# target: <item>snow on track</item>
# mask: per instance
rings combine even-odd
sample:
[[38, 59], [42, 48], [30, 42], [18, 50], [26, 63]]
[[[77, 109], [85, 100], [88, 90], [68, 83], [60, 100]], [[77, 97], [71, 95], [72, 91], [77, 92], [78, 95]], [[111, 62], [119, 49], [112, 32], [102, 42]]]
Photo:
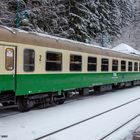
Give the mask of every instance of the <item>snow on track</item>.
[[[8, 135], [8, 139], [7, 137], [6, 140], [30, 140], [35, 139], [48, 133], [50, 133], [59, 129], [80, 121], [84, 119], [115, 107], [119, 105], [140, 97], [139, 91], [140, 87], [135, 87], [133, 88], [114, 91], [103, 95], [97, 96], [90, 96], [92, 97], [86, 99], [73, 102], [59, 106], [44, 109], [40, 110], [32, 110], [26, 113], [22, 113], [15, 116], [11, 116], [4, 118], [0, 118], [0, 136], [3, 135]], [[119, 125], [122, 121], [126, 121], [133, 117], [134, 117], [135, 114], [140, 113], [138, 107], [140, 105], [140, 101], [137, 101], [133, 107], [121, 110], [116, 114], [115, 119], [113, 114], [100, 116], [95, 122], [95, 120], [91, 120], [82, 124], [80, 124], [79, 128], [78, 126], [71, 128], [74, 129], [70, 131], [66, 130], [66, 132], [61, 135], [58, 133], [52, 137], [46, 139], [51, 140], [61, 140], [65, 139], [70, 140], [78, 139], [82, 140], [82, 138], [85, 140], [92, 140], [100, 138], [117, 126], [113, 124], [114, 122]], [[118, 121], [118, 117], [119, 119], [121, 121]]]
[[[140, 113], [139, 109], [134, 110], [133, 107], [135, 108], [136, 106], [140, 105], [140, 100], [132, 104], [128, 104], [128, 105], [103, 115], [88, 121], [75, 126], [65, 130], [57, 133], [49, 137], [42, 139], [43, 140], [52, 140], [50, 139], [65, 140], [67, 139], [72, 140], [92, 140], [98, 140], [109, 139], [110, 136], [105, 138], [104, 137], [108, 134], [122, 125], [126, 122], [128, 121]], [[77, 131], [81, 130], [81, 133], [76, 133], [74, 132], [79, 132]], [[110, 140], [114, 140], [112, 137]]]
[[17, 106], [15, 105], [10, 106], [6, 107], [0, 106], [0, 119], [6, 117], [19, 114], [21, 112], [17, 111]]

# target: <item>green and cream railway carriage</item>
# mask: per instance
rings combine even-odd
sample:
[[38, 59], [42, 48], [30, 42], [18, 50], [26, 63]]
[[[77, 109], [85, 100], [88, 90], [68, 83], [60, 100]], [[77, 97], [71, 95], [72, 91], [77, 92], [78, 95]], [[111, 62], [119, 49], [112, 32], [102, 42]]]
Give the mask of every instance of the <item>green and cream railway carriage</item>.
[[41, 35], [34, 33], [30, 33], [22, 31], [15, 29], [9, 29], [5, 27], [0, 27], [0, 104], [6, 105], [12, 103], [17, 103], [20, 111], [24, 111], [28, 109], [31, 102], [63, 103], [65, 99], [69, 96], [70, 91], [74, 91], [75, 90], [79, 91], [80, 95], [82, 90], [84, 95], [87, 89], [101, 90], [108, 90], [115, 86], [127, 86], [139, 84], [140, 76], [140, 57], [132, 55], [125, 54], [113, 51], [96, 47], [86, 44], [58, 38], [45, 35]]

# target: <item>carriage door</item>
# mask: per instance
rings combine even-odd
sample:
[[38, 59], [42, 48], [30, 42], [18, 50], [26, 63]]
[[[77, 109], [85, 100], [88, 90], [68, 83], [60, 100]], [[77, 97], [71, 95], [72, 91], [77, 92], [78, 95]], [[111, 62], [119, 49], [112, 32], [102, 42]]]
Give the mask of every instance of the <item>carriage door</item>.
[[5, 83], [6, 89], [11, 90], [15, 90], [15, 81], [16, 67], [16, 56], [15, 58], [16, 54], [16, 47], [12, 46], [14, 47], [10, 46], [4, 46], [4, 57], [5, 55], [4, 64], [5, 65], [4, 68], [5, 66], [4, 70], [7, 78], [5, 79]]

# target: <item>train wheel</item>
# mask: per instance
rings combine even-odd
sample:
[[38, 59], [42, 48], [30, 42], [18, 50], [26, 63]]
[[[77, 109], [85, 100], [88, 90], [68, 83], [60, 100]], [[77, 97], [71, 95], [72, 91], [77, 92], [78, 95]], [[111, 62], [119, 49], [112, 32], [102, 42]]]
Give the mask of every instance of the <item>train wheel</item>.
[[10, 105], [6, 102], [2, 103], [3, 106], [7, 106]]
[[60, 105], [64, 103], [66, 101], [64, 100], [59, 100], [55, 102], [57, 105]]
[[28, 98], [23, 97], [19, 97], [17, 101], [18, 106], [18, 110], [21, 112], [25, 112], [29, 110], [30, 108], [30, 102]]
[[59, 96], [54, 96], [53, 98], [53, 102], [58, 105], [60, 105], [64, 103], [66, 99], [64, 94]]

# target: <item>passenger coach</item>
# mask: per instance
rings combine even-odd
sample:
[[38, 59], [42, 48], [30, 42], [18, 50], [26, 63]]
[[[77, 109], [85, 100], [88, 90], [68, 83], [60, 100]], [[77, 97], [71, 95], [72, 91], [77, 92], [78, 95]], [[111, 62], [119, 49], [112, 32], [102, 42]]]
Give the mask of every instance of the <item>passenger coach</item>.
[[140, 76], [140, 56], [130, 55], [105, 49], [91, 45], [68, 40], [41, 34], [25, 32], [20, 30], [7, 28], [1, 26], [0, 29], [0, 103], [4, 106], [12, 104], [18, 104], [19, 111], [25, 111], [29, 109], [33, 104], [53, 104], [51, 103], [61, 104], [68, 98], [75, 92], [81, 95], [89, 94], [89, 90], [99, 91], [103, 91], [110, 90], [115, 87], [125, 87], [139, 84]]

